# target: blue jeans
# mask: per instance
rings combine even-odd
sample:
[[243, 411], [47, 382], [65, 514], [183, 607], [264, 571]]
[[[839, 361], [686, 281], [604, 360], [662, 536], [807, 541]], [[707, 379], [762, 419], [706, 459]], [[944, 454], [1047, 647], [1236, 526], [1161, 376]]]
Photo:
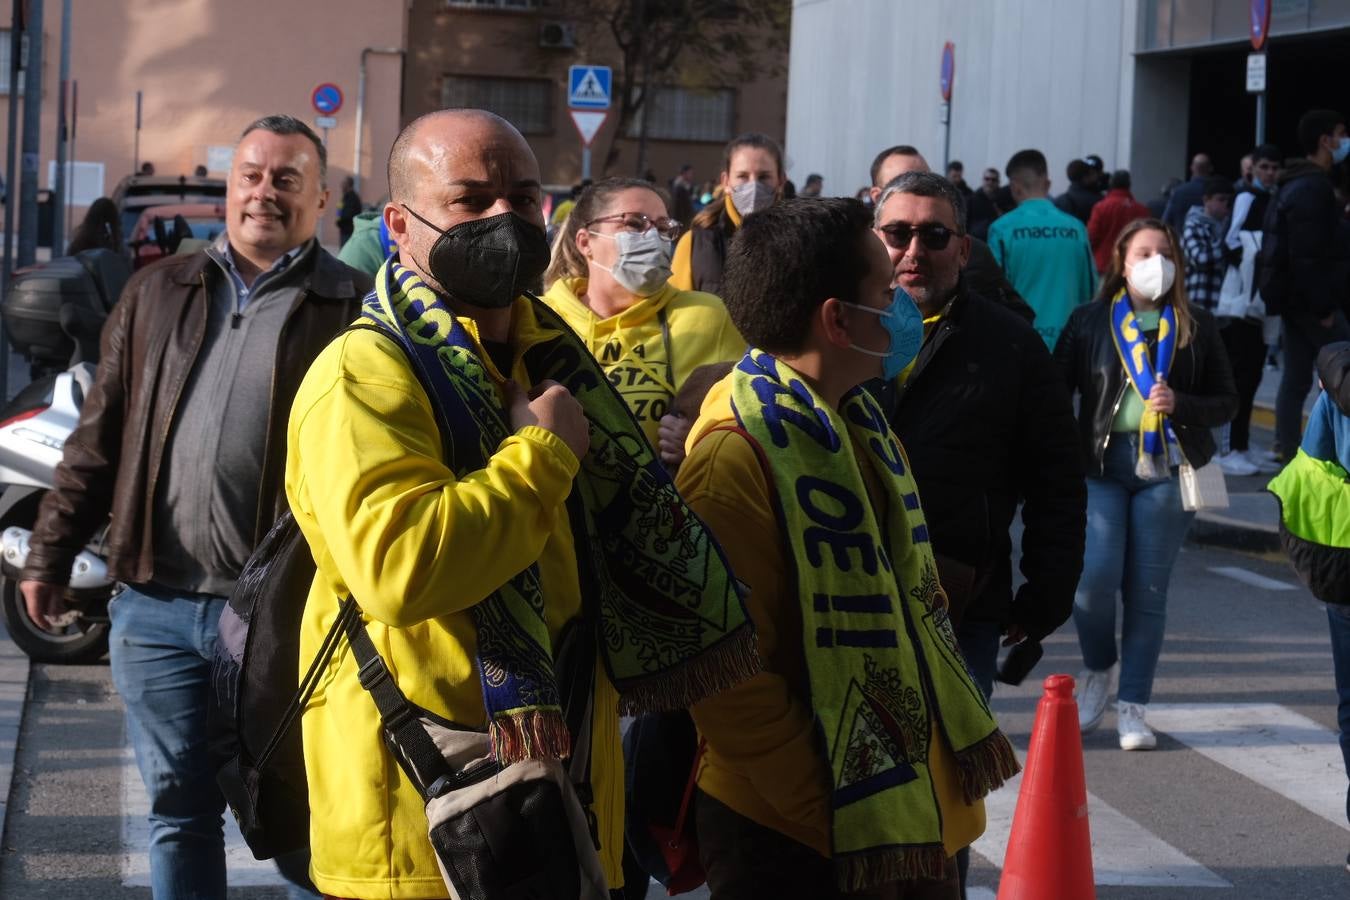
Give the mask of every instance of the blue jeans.
[[1000, 642], [1002, 635], [1002, 626], [995, 622], [963, 620], [955, 635], [972, 678], [988, 699], [992, 697], [993, 684], [997, 673]]
[[[1328, 604], [1327, 609], [1331, 637], [1333, 662], [1338, 701], [1339, 740], [1348, 776], [1350, 776], [1350, 606]], [[1347, 820], [1350, 821], [1350, 788], [1347, 792]]]
[[[1166, 598], [1171, 572], [1194, 513], [1182, 509], [1178, 477], [1143, 480], [1135, 476], [1137, 438], [1131, 435], [1113, 434], [1106, 450], [1102, 477], [1088, 477], [1087, 525], [1084, 570], [1075, 595], [1074, 619], [1086, 668], [1106, 671], [1120, 659], [1121, 669], [1117, 696], [1120, 701], [1145, 704], [1150, 700], [1153, 680], [1163, 641], [1166, 618]], [[1119, 652], [1115, 635], [1117, 591], [1123, 600], [1123, 622]]]
[[[211, 659], [224, 599], [210, 595], [174, 594], [153, 588], [126, 589], [111, 602], [110, 656], [112, 679], [125, 704], [127, 729], [150, 801], [150, 859], [152, 894], [155, 900], [223, 900], [227, 896], [222, 814], [225, 806], [207, 748], [207, 712]], [[279, 871], [292, 882], [287, 893], [294, 900], [318, 897], [308, 879], [308, 851], [277, 860]]]

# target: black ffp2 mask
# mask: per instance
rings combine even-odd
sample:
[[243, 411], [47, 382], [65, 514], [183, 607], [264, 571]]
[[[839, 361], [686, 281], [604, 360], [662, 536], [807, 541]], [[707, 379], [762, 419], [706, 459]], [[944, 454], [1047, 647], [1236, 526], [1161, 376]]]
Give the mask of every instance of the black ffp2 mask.
[[481, 308], [496, 309], [507, 307], [523, 292], [536, 289], [540, 278], [548, 265], [550, 252], [543, 229], [510, 212], [482, 219], [468, 221], [442, 230], [405, 205], [409, 213], [424, 224], [440, 233], [427, 258], [427, 273], [437, 280], [447, 296], [453, 300]]

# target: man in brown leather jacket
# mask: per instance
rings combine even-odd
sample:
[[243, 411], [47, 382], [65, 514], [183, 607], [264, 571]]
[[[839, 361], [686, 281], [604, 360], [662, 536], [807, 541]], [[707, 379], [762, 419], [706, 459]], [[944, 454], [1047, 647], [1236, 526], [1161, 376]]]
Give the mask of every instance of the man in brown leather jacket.
[[[328, 201], [325, 148], [311, 129], [290, 116], [268, 116], [249, 125], [236, 148], [226, 200], [227, 232], [211, 248], [149, 266], [130, 280], [102, 333], [99, 371], [42, 506], [20, 586], [33, 622], [45, 625], [66, 611], [64, 592], [74, 557], [111, 514], [105, 547], [111, 574], [129, 586], [111, 601], [110, 657], [113, 680], [127, 707], [127, 728], [150, 799], [151, 880], [154, 897], [224, 897], [226, 880], [221, 817], [224, 806], [206, 750], [206, 714], [212, 649], [224, 600], [257, 542], [284, 508], [285, 427], [294, 393], [316, 354], [355, 316], [371, 281], [322, 250], [315, 237], [317, 221]], [[312, 897], [306, 854], [277, 862], [296, 896]]]

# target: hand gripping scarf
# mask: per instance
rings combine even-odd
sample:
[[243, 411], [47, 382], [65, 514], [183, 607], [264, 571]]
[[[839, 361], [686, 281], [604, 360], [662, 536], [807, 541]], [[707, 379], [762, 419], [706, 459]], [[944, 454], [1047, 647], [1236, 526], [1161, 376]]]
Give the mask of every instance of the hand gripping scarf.
[[1181, 460], [1179, 445], [1172, 428], [1165, 416], [1150, 409], [1148, 405], [1149, 394], [1154, 384], [1167, 379], [1175, 352], [1178, 331], [1175, 312], [1170, 303], [1161, 307], [1155, 359], [1150, 357], [1149, 347], [1141, 331], [1126, 291], [1123, 287], [1111, 303], [1111, 331], [1113, 342], [1133, 388], [1145, 404], [1140, 423], [1139, 453], [1136, 463], [1136, 476], [1142, 479], [1151, 479], [1167, 474], [1169, 465], [1179, 464]]
[[[776, 495], [776, 509], [795, 567], [812, 704], [827, 749], [832, 777], [832, 844], [839, 886], [850, 892], [893, 881], [942, 877], [947, 857], [942, 842], [942, 820], [928, 763], [934, 729], [953, 751], [966, 801], [973, 804], [1020, 769], [1011, 746], [997, 726], [983, 694], [970, 677], [950, 623], [916, 489], [901, 448], [876, 401], [861, 387], [846, 395], [837, 414], [786, 366], [752, 348], [732, 373], [732, 405], [738, 424], [761, 448]], [[884, 522], [877, 521], [853, 447], [860, 446], [885, 488]]]
[[[590, 423], [591, 443], [568, 502], [583, 594], [597, 600], [601, 653], [624, 712], [679, 709], [752, 675], [760, 665], [739, 586], [705, 527], [683, 502], [641, 430], [586, 348], [557, 315], [535, 297], [528, 297], [537, 320], [560, 336], [532, 347], [524, 358], [532, 383], [551, 378], [566, 386], [580, 402]], [[459, 478], [483, 467], [514, 429], [469, 334], [439, 295], [392, 259], [378, 273], [375, 290], [364, 300], [363, 313], [405, 346], [429, 392], [442, 432], [448, 465]], [[504, 764], [527, 758], [566, 758], [571, 750], [552, 662], [554, 655], [544, 617], [546, 598], [534, 563], [472, 609], [478, 636], [478, 665], [494, 755]]]

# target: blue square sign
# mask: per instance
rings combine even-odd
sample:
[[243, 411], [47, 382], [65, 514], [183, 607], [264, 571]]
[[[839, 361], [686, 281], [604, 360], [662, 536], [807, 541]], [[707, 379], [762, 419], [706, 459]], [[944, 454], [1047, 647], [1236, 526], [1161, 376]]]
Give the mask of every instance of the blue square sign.
[[568, 102], [569, 107], [580, 109], [607, 109], [611, 107], [612, 84], [612, 71], [610, 67], [598, 66], [574, 65], [569, 68], [569, 79]]

